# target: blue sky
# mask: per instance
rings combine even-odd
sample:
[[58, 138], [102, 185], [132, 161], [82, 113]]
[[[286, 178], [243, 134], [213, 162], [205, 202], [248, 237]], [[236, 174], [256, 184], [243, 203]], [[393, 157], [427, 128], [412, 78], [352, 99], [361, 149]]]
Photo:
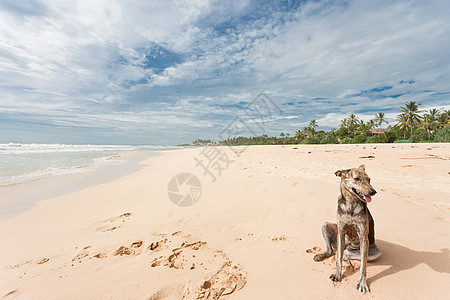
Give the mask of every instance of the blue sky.
[[315, 118], [322, 129], [336, 128], [345, 116], [354, 112], [367, 121], [378, 111], [384, 111], [393, 125], [399, 106], [410, 100], [421, 102], [423, 110], [431, 108], [450, 109], [450, 1], [208, 1], [125, 1], [1, 0], [0, 8], [0, 141], [77, 143], [152, 144], [177, 144], [204, 137], [218, 140], [218, 136], [235, 117], [245, 115], [245, 108], [259, 93], [265, 93], [281, 108], [282, 114], [264, 122], [268, 135], [279, 135], [281, 131], [293, 133]]

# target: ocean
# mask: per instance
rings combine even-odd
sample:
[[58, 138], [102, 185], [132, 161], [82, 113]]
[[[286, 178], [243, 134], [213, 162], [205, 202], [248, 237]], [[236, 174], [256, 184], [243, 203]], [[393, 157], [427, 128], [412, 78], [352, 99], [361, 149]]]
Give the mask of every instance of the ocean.
[[106, 165], [124, 163], [123, 154], [135, 151], [152, 151], [174, 149], [180, 147], [154, 146], [148, 145], [144, 146], [128, 145], [80, 145], [58, 144], [34, 144], [12, 143], [0, 143], [0, 188], [39, 180], [45, 178], [62, 175], [94, 171], [100, 167]]

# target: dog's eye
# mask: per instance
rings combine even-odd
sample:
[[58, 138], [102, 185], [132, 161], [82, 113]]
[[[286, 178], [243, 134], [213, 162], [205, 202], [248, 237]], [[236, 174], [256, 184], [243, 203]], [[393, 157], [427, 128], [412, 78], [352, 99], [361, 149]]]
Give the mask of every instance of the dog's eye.
[[359, 181], [361, 179], [357, 177], [358, 178], [353, 178], [356, 180], [354, 181]]

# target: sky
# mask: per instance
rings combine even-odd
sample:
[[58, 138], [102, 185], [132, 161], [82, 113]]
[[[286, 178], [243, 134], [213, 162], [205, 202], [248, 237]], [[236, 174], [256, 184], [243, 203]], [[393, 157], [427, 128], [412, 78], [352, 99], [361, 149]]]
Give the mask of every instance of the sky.
[[[367, 121], [381, 110], [393, 126], [399, 107], [412, 100], [422, 104], [421, 109], [450, 109], [450, 1], [324, 1], [188, 0], [184, 1], [154, 0], [145, 1], [115, 0], [78, 1], [72, 0], [1, 0], [0, 8], [0, 141], [51, 143], [135, 144], [171, 145], [190, 142], [198, 138], [218, 141], [237, 119], [254, 134], [278, 135], [282, 132], [293, 134], [313, 119], [317, 120], [320, 129], [328, 130], [339, 126], [340, 120], [352, 113]], [[263, 97], [277, 110], [261, 123], [251, 117], [253, 100], [259, 101]]]

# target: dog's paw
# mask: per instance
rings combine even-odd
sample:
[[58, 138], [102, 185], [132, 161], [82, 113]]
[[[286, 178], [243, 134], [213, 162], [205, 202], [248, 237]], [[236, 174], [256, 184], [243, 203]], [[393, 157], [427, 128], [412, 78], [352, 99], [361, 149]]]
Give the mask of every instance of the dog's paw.
[[359, 291], [365, 294], [366, 292], [370, 292], [369, 288], [367, 284], [366, 280], [360, 280], [358, 283], [357, 288]]
[[341, 274], [337, 274], [337, 272], [334, 273], [330, 275], [330, 279], [334, 282], [341, 282]]
[[313, 258], [313, 260], [317, 262], [320, 261], [321, 261], [330, 257], [334, 255], [334, 253], [327, 252], [323, 252], [323, 253], [316, 254]]
[[322, 255], [320, 254], [316, 254], [315, 256], [314, 254], [313, 260], [317, 262], [323, 260], [324, 259]]

